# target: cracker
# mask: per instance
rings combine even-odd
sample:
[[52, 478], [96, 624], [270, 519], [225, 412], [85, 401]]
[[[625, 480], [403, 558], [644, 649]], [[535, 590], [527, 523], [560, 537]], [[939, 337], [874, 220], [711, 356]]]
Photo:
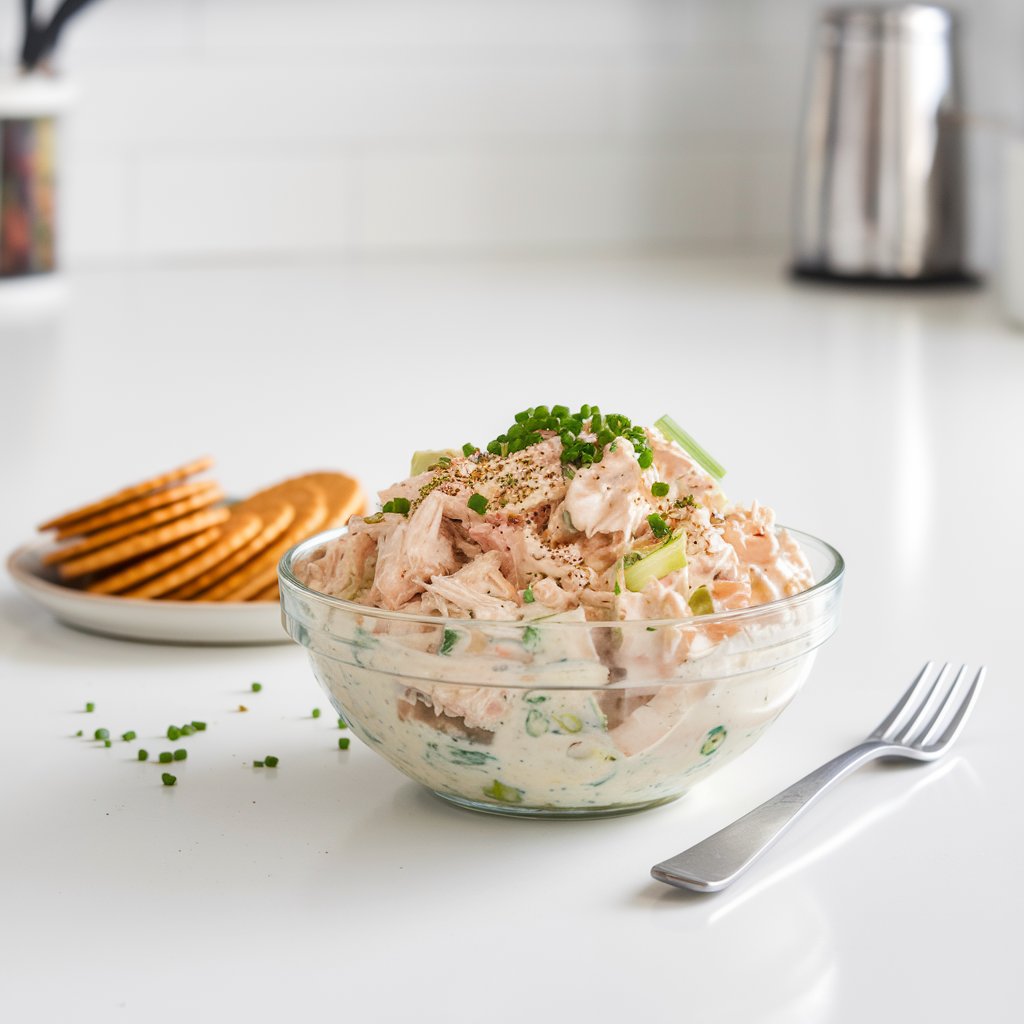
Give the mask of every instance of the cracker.
[[280, 599], [279, 585], [275, 579], [275, 582], [249, 599], [250, 602], [277, 601]]
[[132, 563], [128, 567], [89, 584], [86, 588], [90, 592], [104, 594], [113, 594], [128, 589], [150, 576], [161, 573], [175, 565], [192, 558], [205, 549], [216, 543], [221, 535], [222, 529], [221, 525], [214, 525], [157, 552], [141, 561]]
[[53, 565], [73, 559], [124, 538], [135, 535], [213, 504], [223, 499], [223, 491], [211, 480], [200, 485], [192, 484], [183, 486], [191, 489], [183, 499], [145, 513], [92, 534], [71, 544], [56, 549], [45, 554], [42, 558], [43, 565]]
[[227, 507], [202, 510], [128, 538], [59, 565], [58, 572], [63, 579], [71, 579], [114, 566], [149, 553], [223, 523], [231, 515]]
[[[263, 520], [254, 512], [232, 512], [230, 517], [220, 528], [220, 534], [213, 544], [203, 549], [195, 556], [175, 564], [172, 568], [158, 576], [150, 576], [143, 585], [122, 591], [123, 596], [140, 598], [160, 596], [186, 583], [231, 555], [258, 535], [264, 526]], [[145, 561], [132, 568], [139, 573], [147, 566]], [[159, 554], [151, 557], [160, 559]]]
[[265, 524], [263, 530], [243, 547], [225, 559], [182, 586], [177, 587], [162, 596], [168, 599], [185, 600], [193, 598], [210, 588], [256, 557], [280, 536], [295, 518], [295, 508], [285, 497], [271, 495], [258, 500], [251, 498], [241, 502], [232, 509], [233, 514], [251, 510], [258, 514]]
[[[262, 553], [200, 596], [201, 600], [219, 600], [242, 601], [266, 588], [276, 579], [278, 561], [290, 547], [314, 533], [322, 527], [327, 513], [327, 504], [321, 489], [309, 481], [287, 481], [271, 490], [287, 495], [296, 510], [295, 517], [284, 534]], [[266, 492], [261, 492], [251, 500], [266, 498]]]
[[204, 457], [186, 464], [133, 485], [40, 524], [38, 530], [43, 531], [54, 528], [60, 529], [103, 510], [111, 508], [138, 497], [209, 469], [213, 464], [212, 458]]
[[323, 471], [305, 474], [294, 479], [314, 483], [324, 491], [328, 506], [323, 528], [346, 524], [351, 515], [366, 513], [366, 498], [357, 480], [340, 473], [331, 471]]

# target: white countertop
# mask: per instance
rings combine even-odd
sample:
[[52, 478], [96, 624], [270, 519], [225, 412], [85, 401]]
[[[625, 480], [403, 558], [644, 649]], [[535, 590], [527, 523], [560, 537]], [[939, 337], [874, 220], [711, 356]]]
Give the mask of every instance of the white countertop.
[[[65, 629], [0, 580], [0, 821], [0, 1017], [13, 1021], [311, 1020], [328, 1015], [366, 1020], [813, 1021], [1015, 1019], [1023, 842], [1019, 740], [1024, 703], [1015, 644], [1020, 610], [1024, 337], [1001, 325], [988, 292], [894, 292], [792, 285], [764, 260], [460, 264], [380, 264], [80, 273], [69, 280], [67, 309], [56, 319], [0, 312], [0, 417], [3, 475], [0, 539], [11, 550], [47, 515], [205, 451], [216, 455], [221, 482], [239, 493], [300, 470], [338, 465], [377, 488], [404, 474], [409, 450], [484, 439], [526, 404], [595, 401], [645, 422], [668, 410], [725, 462], [730, 497], [764, 499], [784, 521], [835, 543], [849, 563], [841, 623], [795, 702], [756, 747], [678, 802], [634, 816], [591, 822], [511, 821], [455, 810], [418, 788], [357, 741], [339, 753], [336, 724], [299, 648], [185, 648], [118, 642]], [[933, 767], [868, 767], [843, 783], [736, 886], [714, 897], [683, 893], [649, 879], [649, 866], [709, 834], [867, 733], [927, 657], [989, 664], [990, 678], [974, 717], [952, 755]], [[158, 768], [134, 761], [137, 745], [160, 751], [167, 723], [206, 719], [172, 790], [161, 787]], [[102, 749], [74, 732], [136, 729], [140, 741]], [[280, 768], [256, 773], [247, 763], [273, 752]]]

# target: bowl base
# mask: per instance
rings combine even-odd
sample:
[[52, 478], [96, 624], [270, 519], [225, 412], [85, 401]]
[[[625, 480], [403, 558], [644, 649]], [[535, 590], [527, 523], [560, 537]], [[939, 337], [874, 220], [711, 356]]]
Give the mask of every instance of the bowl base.
[[669, 803], [679, 799], [682, 793], [672, 795], [641, 803], [575, 808], [507, 805], [473, 800], [444, 793], [427, 788], [433, 795], [446, 802], [462, 809], [504, 817], [510, 817], [540, 819], [592, 819], [627, 815]]

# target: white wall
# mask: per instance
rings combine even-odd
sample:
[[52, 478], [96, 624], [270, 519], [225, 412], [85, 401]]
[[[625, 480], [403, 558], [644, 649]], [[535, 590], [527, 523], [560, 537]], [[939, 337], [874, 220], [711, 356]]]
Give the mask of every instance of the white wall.
[[[672, 247], [682, 249], [784, 248], [792, 150], [815, 0], [100, 0], [69, 27], [58, 63], [81, 91], [66, 133], [65, 247], [73, 262], [316, 253], [493, 252]], [[964, 2], [965, 52], [972, 106], [989, 116], [1024, 116], [1024, 4], [1017, 0]], [[981, 250], [988, 246], [992, 156], [981, 142], [975, 193]], [[0, 9], [0, 54], [15, 50], [17, 2], [4, 0]]]

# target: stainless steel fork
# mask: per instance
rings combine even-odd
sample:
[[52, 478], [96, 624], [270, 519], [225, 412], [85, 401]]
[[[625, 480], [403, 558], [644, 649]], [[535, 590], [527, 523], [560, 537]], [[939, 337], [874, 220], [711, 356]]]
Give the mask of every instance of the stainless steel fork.
[[894, 708], [865, 741], [831, 760], [730, 825], [682, 853], [652, 867], [653, 878], [671, 885], [703, 892], [720, 891], [736, 880], [823, 794], [837, 782], [867, 762], [882, 757], [932, 761], [944, 754], [960, 733], [978, 697], [987, 670], [983, 666], [964, 692], [967, 666], [961, 666], [949, 687], [945, 686], [952, 667], [947, 663], [937, 674], [932, 663], [928, 661]]

